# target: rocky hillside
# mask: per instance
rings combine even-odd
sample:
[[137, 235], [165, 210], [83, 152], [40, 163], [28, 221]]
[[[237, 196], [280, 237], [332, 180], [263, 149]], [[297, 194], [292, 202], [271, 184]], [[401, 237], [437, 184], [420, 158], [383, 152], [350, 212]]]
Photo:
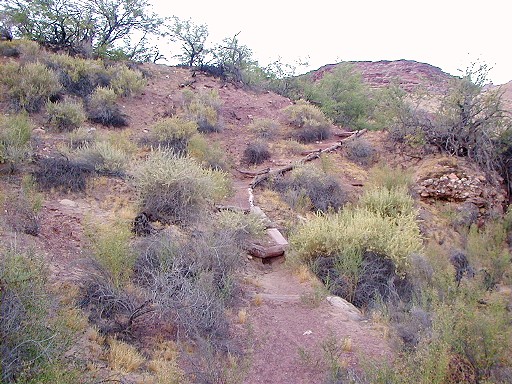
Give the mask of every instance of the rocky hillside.
[[[57, 104], [68, 102], [82, 114], [75, 128], [56, 126], [51, 104], [18, 116], [13, 108], [15, 82], [2, 82], [0, 133], [17, 123], [30, 134], [20, 157], [6, 151], [0, 171], [0, 295], [23, 287], [20, 296], [0, 296], [12, 305], [0, 314], [0, 322], [9, 326], [9, 352], [2, 355], [4, 381], [20, 383], [29, 376], [33, 382], [82, 383], [114, 381], [124, 383], [308, 383], [337, 382], [374, 383], [371, 372], [419, 382], [477, 382], [477, 378], [504, 384], [512, 376], [507, 353], [510, 322], [510, 255], [505, 241], [511, 226], [503, 217], [507, 207], [505, 186], [466, 158], [449, 157], [432, 148], [408, 147], [392, 140], [387, 130], [350, 132], [329, 122], [315, 107], [298, 103], [272, 92], [241, 87], [199, 71], [151, 64], [119, 66], [59, 57], [33, 49], [30, 55], [0, 60], [6, 74], [16, 76], [39, 54], [34, 70], [45, 71], [58, 91], [52, 98]], [[408, 92], [422, 86], [436, 96], [445, 93], [452, 77], [431, 65], [402, 60], [391, 62], [353, 62], [367, 83], [376, 88], [398, 81]], [[309, 141], [293, 114], [306, 111], [317, 120], [304, 131], [321, 127], [320, 135]], [[116, 75], [122, 71], [138, 81], [138, 89], [129, 92]], [[93, 114], [107, 105], [123, 124], [101, 123], [108, 113]], [[38, 309], [35, 313], [17, 310], [23, 299]], [[417, 350], [421, 365], [400, 358]], [[34, 349], [26, 348], [25, 335], [41, 342]], [[93, 104], [95, 94], [108, 93], [99, 106]], [[333, 65], [321, 68], [312, 75], [318, 78]], [[0, 135], [1, 145], [16, 143]], [[483, 345], [493, 353], [480, 353]], [[400, 369], [388, 368], [396, 361]]]
[[[346, 62], [354, 65], [356, 69], [360, 72], [364, 81], [372, 87], [377, 88], [381, 88], [397, 83], [406, 91], [411, 92], [420, 86], [433, 93], [442, 94], [446, 91], [452, 78], [452, 76], [444, 72], [439, 68], [426, 63], [422, 63], [412, 60], [405, 60], [387, 61], [383, 60], [374, 62], [368, 61]], [[324, 72], [332, 70], [338, 64], [331, 64], [320, 68], [312, 73], [314, 79], [321, 77]]]

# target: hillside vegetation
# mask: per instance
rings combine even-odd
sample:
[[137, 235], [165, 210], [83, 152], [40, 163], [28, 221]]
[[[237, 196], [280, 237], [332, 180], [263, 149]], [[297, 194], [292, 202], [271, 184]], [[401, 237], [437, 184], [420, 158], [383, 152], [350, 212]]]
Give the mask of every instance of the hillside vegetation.
[[[184, 43], [183, 66], [172, 67], [126, 60], [129, 49], [106, 35], [92, 40], [84, 52], [75, 40], [49, 39], [49, 29], [21, 30], [19, 5], [2, 8], [12, 24], [0, 44], [0, 289], [1, 381], [7, 383], [93, 383], [105, 381], [159, 383], [249, 383], [255, 344], [247, 314], [258, 310], [262, 298], [250, 298], [247, 269], [264, 268], [246, 257], [253, 244], [264, 244], [269, 219], [289, 240], [285, 263], [289, 274], [301, 273], [318, 288], [308, 301], [310, 311], [328, 294], [339, 296], [359, 309], [362, 317], [385, 330], [383, 338], [392, 348], [390, 359], [374, 360], [363, 349], [351, 365], [342, 356], [351, 350], [348, 341], [329, 338], [321, 342], [322, 355], [312, 357], [300, 349], [297, 364], [311, 365], [327, 383], [507, 383], [512, 381], [512, 268], [511, 261], [512, 213], [508, 208], [512, 151], [510, 108], [500, 89], [485, 87], [489, 67], [474, 65], [458, 79], [416, 62], [374, 63], [379, 67], [389, 65], [400, 68], [383, 83], [370, 75], [372, 63], [342, 63], [297, 78], [278, 65], [261, 69], [235, 35], [219, 52], [205, 49], [206, 27], [176, 19], [167, 27]], [[255, 203], [268, 215], [267, 221], [250, 210], [246, 191], [251, 185]], [[145, 28], [164, 21], [145, 17], [133, 24]], [[425, 70], [412, 80], [412, 70], [400, 77], [404, 66]], [[37, 2], [29, 16], [34, 17], [45, 2]], [[79, 28], [73, 21], [62, 28]], [[198, 41], [186, 40], [194, 33]], [[23, 33], [29, 40], [15, 38]]]

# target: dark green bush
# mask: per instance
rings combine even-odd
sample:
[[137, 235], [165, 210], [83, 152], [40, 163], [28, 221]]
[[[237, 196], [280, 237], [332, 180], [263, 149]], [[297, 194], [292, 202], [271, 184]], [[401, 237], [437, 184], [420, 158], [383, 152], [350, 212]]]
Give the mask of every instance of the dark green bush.
[[87, 185], [87, 180], [94, 175], [94, 169], [92, 166], [76, 162], [63, 158], [42, 158], [37, 163], [37, 168], [33, 173], [34, 180], [41, 189], [46, 190], [56, 189], [65, 192], [85, 192]]

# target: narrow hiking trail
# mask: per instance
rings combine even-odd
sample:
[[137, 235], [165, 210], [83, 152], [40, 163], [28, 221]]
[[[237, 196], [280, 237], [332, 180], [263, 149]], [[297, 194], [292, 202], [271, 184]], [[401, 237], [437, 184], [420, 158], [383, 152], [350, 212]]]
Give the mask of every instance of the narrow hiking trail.
[[357, 310], [332, 304], [324, 297], [318, 297], [319, 292], [310, 279], [302, 279], [283, 264], [276, 264], [263, 268], [253, 268], [247, 277], [247, 288], [251, 293], [252, 301], [248, 311], [248, 325], [251, 332], [249, 341], [252, 346], [250, 361], [250, 368], [243, 383], [250, 384], [269, 383], [321, 383], [326, 379], [330, 369], [329, 359], [327, 350], [331, 348], [341, 366], [355, 368], [359, 361], [369, 359], [381, 361], [391, 358], [391, 350], [384, 336], [385, 328], [358, 317]]

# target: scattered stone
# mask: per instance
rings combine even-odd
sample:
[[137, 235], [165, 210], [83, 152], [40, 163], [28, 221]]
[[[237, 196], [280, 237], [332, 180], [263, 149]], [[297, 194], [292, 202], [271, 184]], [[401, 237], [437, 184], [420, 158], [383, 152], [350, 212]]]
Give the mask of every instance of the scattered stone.
[[331, 305], [341, 310], [346, 314], [353, 320], [360, 321], [364, 319], [360, 310], [346, 300], [338, 296], [328, 296], [326, 299]]
[[65, 206], [73, 208], [77, 208], [78, 206], [79, 205], [75, 202], [71, 200], [67, 199], [63, 199], [59, 201], [60, 204]]

